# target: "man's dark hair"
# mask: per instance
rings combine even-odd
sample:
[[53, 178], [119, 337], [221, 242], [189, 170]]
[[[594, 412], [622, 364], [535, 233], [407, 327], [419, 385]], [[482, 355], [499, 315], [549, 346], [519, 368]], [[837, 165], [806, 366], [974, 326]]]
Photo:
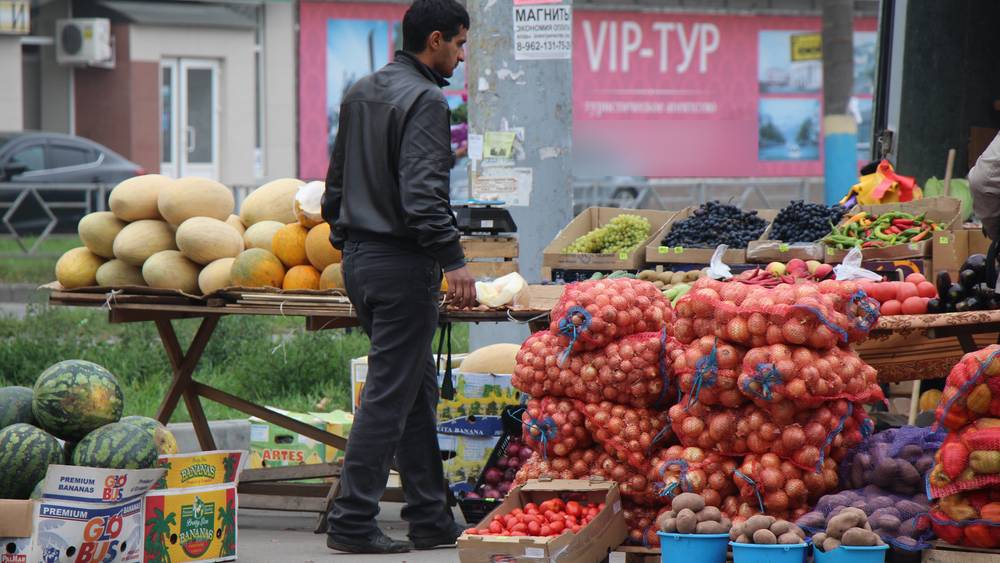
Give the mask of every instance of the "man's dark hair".
[[403, 45], [404, 50], [411, 53], [420, 53], [425, 49], [428, 36], [435, 31], [440, 31], [444, 40], [449, 41], [457, 35], [463, 27], [468, 30], [470, 26], [469, 15], [465, 8], [455, 0], [415, 0], [405, 14], [402, 23]]

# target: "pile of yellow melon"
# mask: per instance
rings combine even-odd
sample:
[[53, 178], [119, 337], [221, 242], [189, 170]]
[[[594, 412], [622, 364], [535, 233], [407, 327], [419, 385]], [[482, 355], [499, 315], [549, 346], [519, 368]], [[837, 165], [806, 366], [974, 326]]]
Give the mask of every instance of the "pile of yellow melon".
[[329, 225], [323, 221], [319, 211], [324, 183], [285, 179], [275, 180], [257, 188], [246, 199], [235, 216], [235, 200], [229, 188], [213, 180], [191, 177], [176, 180], [152, 173], [123, 181], [110, 193], [110, 211], [87, 214], [78, 224], [78, 233], [85, 246], [69, 250], [56, 262], [56, 278], [64, 288], [143, 286], [178, 290], [191, 294], [208, 294], [225, 287], [270, 287], [288, 290], [343, 288], [339, 252], [329, 243]]

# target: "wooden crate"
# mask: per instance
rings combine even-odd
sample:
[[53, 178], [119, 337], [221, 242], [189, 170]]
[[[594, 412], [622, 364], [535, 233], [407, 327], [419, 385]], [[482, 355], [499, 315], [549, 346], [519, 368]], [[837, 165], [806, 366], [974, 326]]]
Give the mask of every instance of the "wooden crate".
[[518, 271], [518, 257], [519, 249], [518, 240], [513, 237], [462, 237], [461, 242], [466, 259], [466, 263], [473, 277], [494, 279]]
[[986, 549], [951, 545], [942, 541], [937, 541], [931, 548], [922, 552], [922, 563], [995, 563], [1000, 560], [1000, 550], [994, 549]]

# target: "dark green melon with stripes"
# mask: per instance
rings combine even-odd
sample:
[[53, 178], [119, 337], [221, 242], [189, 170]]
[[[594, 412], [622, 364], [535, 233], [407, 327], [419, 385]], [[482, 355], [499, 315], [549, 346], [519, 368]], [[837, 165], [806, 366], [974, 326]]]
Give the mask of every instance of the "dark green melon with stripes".
[[152, 435], [157, 446], [157, 449], [160, 455], [170, 455], [178, 453], [178, 447], [175, 436], [170, 432], [168, 428], [157, 420], [149, 417], [139, 416], [128, 416], [121, 419], [120, 422], [131, 424], [143, 428]]
[[91, 432], [109, 423], [117, 422], [121, 417], [124, 404], [123, 393], [114, 375], [98, 364], [81, 360], [67, 360], [51, 366], [40, 375], [35, 384], [32, 411], [35, 419], [41, 428], [66, 441], [78, 441]]
[[0, 388], [0, 430], [13, 424], [20, 423], [35, 424], [34, 418], [32, 414], [32, 403], [33, 393], [30, 388], [17, 386]]
[[118, 469], [140, 469], [153, 468], [156, 464], [159, 455], [153, 435], [145, 429], [132, 424], [117, 422], [102, 427], [90, 433], [75, 446], [72, 456], [72, 464], [78, 466]]
[[49, 464], [63, 464], [63, 449], [57, 439], [43, 430], [29, 424], [18, 423], [0, 430], [0, 498], [17, 499], [28, 499], [39, 481], [44, 478]]

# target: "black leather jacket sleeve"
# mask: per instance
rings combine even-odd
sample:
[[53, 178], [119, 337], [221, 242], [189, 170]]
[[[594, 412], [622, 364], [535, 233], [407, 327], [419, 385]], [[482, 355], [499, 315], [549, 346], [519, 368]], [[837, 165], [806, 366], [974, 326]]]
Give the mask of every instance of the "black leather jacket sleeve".
[[414, 105], [405, 127], [400, 147], [399, 168], [399, 185], [401, 204], [407, 226], [417, 233], [418, 243], [436, 258], [446, 273], [464, 266], [464, 254], [460, 244], [460, 236], [453, 216], [450, 211], [449, 194], [450, 170], [454, 159], [450, 146], [449, 110], [443, 97], [424, 95]]
[[[322, 217], [331, 227], [330, 239], [333, 246], [339, 250], [343, 250], [346, 235], [340, 228], [336, 227], [340, 214], [343, 186], [345, 150], [345, 141], [346, 133], [343, 128], [343, 120], [341, 118], [327, 174], [324, 193], [321, 204]], [[340, 116], [344, 116], [344, 110], [342, 106]]]

